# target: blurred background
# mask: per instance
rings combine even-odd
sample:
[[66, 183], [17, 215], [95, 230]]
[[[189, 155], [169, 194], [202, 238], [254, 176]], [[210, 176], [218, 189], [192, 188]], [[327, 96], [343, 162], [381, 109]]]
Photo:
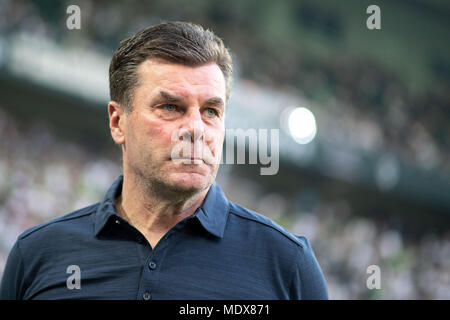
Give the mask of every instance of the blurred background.
[[[30, 227], [102, 199], [106, 190], [121, 171], [120, 152], [110, 137], [107, 118], [109, 60], [122, 39], [145, 27], [169, 20], [181, 20], [199, 23], [222, 37], [234, 56], [234, 81], [226, 122], [227, 128], [279, 129], [280, 168], [276, 175], [260, 175], [261, 164], [222, 164], [217, 180], [229, 199], [268, 216], [293, 233], [306, 236], [310, 241], [325, 275], [331, 299], [450, 299], [450, 2], [434, 0], [360, 1], [267, 1], [202, 1], [100, 1], [0, 0], [0, 277], [11, 247], [20, 233]], [[66, 9], [73, 3], [81, 8], [81, 30], [68, 30]], [[375, 3], [381, 10], [381, 30], [368, 30], [366, 7]], [[381, 271], [381, 288], [369, 290], [366, 284], [369, 265], [378, 265]]]

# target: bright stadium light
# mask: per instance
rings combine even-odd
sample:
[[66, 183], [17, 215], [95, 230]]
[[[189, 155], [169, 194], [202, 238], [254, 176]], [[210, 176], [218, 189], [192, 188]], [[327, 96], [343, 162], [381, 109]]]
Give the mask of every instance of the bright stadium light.
[[317, 131], [316, 121], [313, 113], [308, 109], [303, 107], [299, 107], [292, 110], [288, 115], [287, 124], [289, 132], [295, 141], [300, 144], [307, 144], [311, 142], [315, 138]]

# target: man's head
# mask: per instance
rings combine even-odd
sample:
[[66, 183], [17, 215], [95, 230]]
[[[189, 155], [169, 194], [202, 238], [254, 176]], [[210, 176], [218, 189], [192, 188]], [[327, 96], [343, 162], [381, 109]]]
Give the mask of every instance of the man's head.
[[190, 66], [199, 66], [214, 62], [221, 70], [226, 82], [226, 97], [228, 101], [231, 89], [232, 75], [232, 59], [222, 40], [209, 30], [204, 30], [201, 26], [186, 22], [166, 22], [145, 29], [122, 41], [114, 54], [110, 64], [109, 73], [110, 96], [112, 100], [122, 104], [127, 112], [131, 110], [134, 89], [140, 83], [137, 74], [137, 68], [143, 61], [153, 58], [157, 58], [170, 62]]
[[[199, 192], [208, 188], [215, 179], [219, 165], [224, 137], [225, 105], [229, 97], [232, 72], [231, 57], [221, 40], [211, 32], [191, 23], [171, 22], [148, 28], [121, 42], [120, 46], [114, 54], [110, 67], [110, 80], [111, 100], [108, 106], [111, 133], [115, 142], [122, 146], [123, 156], [124, 174], [130, 173], [141, 183], [171, 194], [175, 192], [190, 194]], [[173, 158], [190, 158], [181, 162]], [[199, 157], [203, 160], [190, 160]]]

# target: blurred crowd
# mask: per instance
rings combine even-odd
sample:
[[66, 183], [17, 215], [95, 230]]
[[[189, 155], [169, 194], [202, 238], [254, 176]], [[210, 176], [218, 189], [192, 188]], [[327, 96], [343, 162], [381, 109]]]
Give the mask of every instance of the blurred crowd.
[[[314, 212], [298, 212], [289, 228], [293, 233], [305, 235], [311, 242], [323, 269], [326, 277], [331, 299], [450, 299], [450, 233], [439, 237], [432, 233], [423, 235], [414, 242], [410, 242], [396, 229], [388, 224], [379, 224], [367, 218], [353, 216], [349, 219], [341, 219], [342, 210], [348, 210], [348, 203], [342, 201], [335, 203], [324, 203]], [[380, 271], [380, 289], [369, 289], [367, 282], [373, 273], [368, 268], [373, 265], [378, 266]]]
[[[332, 64], [322, 63], [318, 71], [319, 80], [311, 81], [318, 87], [323, 87], [324, 103], [327, 113], [336, 122], [331, 126], [322, 126], [324, 139], [332, 139], [336, 142], [356, 146], [367, 151], [386, 151], [391, 152], [407, 162], [428, 170], [434, 170], [450, 176], [450, 128], [448, 124], [450, 120], [450, 82], [444, 83], [427, 92], [414, 94], [408, 88], [399, 78], [381, 66], [362, 59], [353, 59], [353, 61], [336, 62]], [[307, 89], [310, 77], [301, 80]]]
[[[255, 210], [273, 219], [295, 234], [307, 236], [326, 277], [331, 299], [450, 299], [450, 233], [440, 235], [426, 234], [412, 241], [406, 240], [400, 232], [387, 224], [381, 224], [353, 214], [349, 203], [344, 199], [337, 202], [322, 202], [312, 210], [289, 212], [289, 203], [296, 201], [277, 193], [267, 193], [227, 167], [217, 181], [230, 199]], [[119, 161], [110, 156], [92, 152], [84, 145], [58, 137], [48, 123], [36, 123], [31, 126], [19, 122], [0, 107], [0, 174], [2, 178], [0, 182], [0, 277], [4, 268], [8, 253], [20, 233], [35, 225], [101, 200], [107, 189], [121, 171]], [[381, 271], [380, 288], [369, 290], [367, 286], [367, 268], [371, 265], [378, 265]]]
[[[235, 54], [236, 74], [277, 89], [293, 90], [319, 105], [332, 121], [321, 126], [319, 134], [323, 139], [356, 147], [369, 151], [383, 151], [392, 153], [406, 161], [426, 169], [435, 170], [450, 176], [450, 125], [450, 82], [445, 64], [429, 61], [429, 72], [436, 74], [436, 83], [421, 91], [412, 91], [405, 81], [386, 67], [364, 56], [336, 55], [331, 59], [310, 58], [299, 51], [298, 46], [286, 47], [274, 47], [275, 41], [269, 32], [265, 35], [257, 33], [259, 26], [257, 21], [249, 21], [248, 3], [231, 2], [228, 6], [215, 2], [193, 1], [190, 7], [176, 5], [176, 1], [158, 1], [146, 3], [132, 1], [125, 7], [115, 1], [78, 1], [82, 9], [82, 31], [69, 33], [65, 27], [65, 10], [69, 2], [43, 2], [28, 0], [0, 1], [0, 35], [8, 35], [20, 30], [44, 36], [64, 45], [86, 46], [91, 49], [109, 51], [116, 48], [120, 40], [139, 29], [163, 21], [166, 17], [172, 19], [182, 19], [186, 17], [208, 26], [214, 26], [214, 30], [224, 38]], [[307, 10], [302, 10], [299, 19], [314, 19], [314, 6], [307, 6]], [[303, 21], [297, 21], [299, 29]], [[339, 21], [336, 16], [331, 21]]]
[[[72, 3], [28, 0], [2, 0], [0, 4], [0, 36], [6, 37], [19, 30], [47, 37], [63, 45], [73, 45], [69, 41], [78, 41], [91, 49], [114, 50], [122, 38], [141, 28], [160, 22], [165, 14], [173, 19], [182, 19], [187, 15], [197, 22], [204, 23], [226, 39], [227, 43], [236, 54], [236, 75], [279, 90], [294, 91], [318, 103], [331, 121], [320, 125], [319, 135], [322, 139], [354, 146], [369, 151], [391, 152], [416, 165], [450, 176], [450, 85], [448, 79], [422, 92], [414, 92], [393, 72], [364, 57], [339, 56], [331, 60], [309, 60], [292, 48], [277, 48], [265, 43], [265, 39], [253, 35], [255, 28], [242, 10], [228, 13], [222, 2], [210, 2], [193, 1], [192, 6], [177, 6], [168, 1], [152, 1], [144, 11], [133, 0], [126, 8], [113, 1], [79, 1], [83, 9], [82, 32], [68, 34], [65, 28], [65, 8]], [[392, 225], [355, 215], [346, 199], [335, 202], [322, 202], [312, 210], [289, 211], [288, 204], [296, 200], [280, 194], [267, 194], [259, 188], [251, 187], [252, 182], [228, 170], [221, 177], [221, 185], [229, 198], [273, 218], [292, 232], [306, 236], [310, 240], [326, 277], [331, 299], [450, 299], [450, 234], [424, 234], [412, 241]], [[121, 171], [118, 160], [106, 154], [94, 153], [87, 146], [59, 138], [48, 123], [34, 123], [30, 126], [15, 119], [0, 104], [0, 198], [0, 276], [10, 249], [20, 233], [35, 225], [102, 199], [106, 190]], [[379, 266], [381, 273], [381, 289], [367, 289], [366, 282], [368, 277], [367, 268], [370, 264]], [[3, 52], [0, 37], [0, 59]]]
[[120, 173], [120, 165], [96, 152], [93, 154], [80, 145], [58, 139], [51, 126], [44, 123], [35, 123], [31, 125], [20, 124], [11, 117], [5, 110], [0, 107], [0, 171], [1, 178], [0, 183], [0, 270], [3, 270], [7, 255], [20, 233], [29, 228], [52, 218], [99, 201], [104, 197], [105, 192], [112, 182]]

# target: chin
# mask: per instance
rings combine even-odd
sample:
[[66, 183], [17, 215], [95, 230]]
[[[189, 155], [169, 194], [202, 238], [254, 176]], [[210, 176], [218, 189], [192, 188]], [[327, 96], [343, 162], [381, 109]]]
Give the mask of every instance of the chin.
[[173, 174], [170, 180], [171, 184], [176, 188], [181, 189], [187, 191], [195, 192], [201, 191], [209, 187], [210, 183], [210, 178], [200, 174], [196, 173], [179, 173], [177, 174]]

